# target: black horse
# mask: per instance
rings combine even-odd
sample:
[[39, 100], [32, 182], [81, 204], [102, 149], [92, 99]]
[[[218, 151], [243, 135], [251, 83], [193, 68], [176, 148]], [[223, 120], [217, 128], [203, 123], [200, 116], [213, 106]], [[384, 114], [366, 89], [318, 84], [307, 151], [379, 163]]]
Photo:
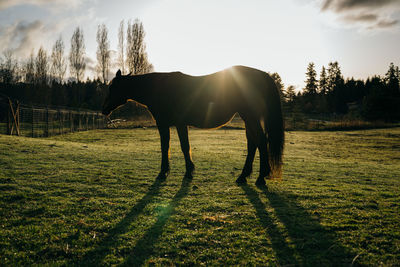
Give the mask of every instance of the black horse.
[[[152, 73], [140, 75], [121, 75], [119, 69], [109, 86], [109, 94], [103, 105], [103, 114], [108, 115], [115, 109], [129, 101], [135, 101], [147, 107], [155, 119], [161, 139], [162, 163], [158, 178], [165, 179], [169, 172], [169, 155], [170, 127], [176, 126], [186, 164], [186, 176], [191, 177], [194, 170], [188, 136], [188, 126], [194, 126], [200, 128], [217, 128], [227, 124], [237, 112], [245, 122], [248, 153], [243, 170], [236, 182], [245, 183], [247, 178], [251, 173], [256, 150], [258, 148], [260, 156], [260, 170], [256, 185], [265, 185], [264, 177], [280, 176], [284, 143], [284, 126], [279, 92], [272, 78], [266, 72], [243, 66], [236, 66], [206, 76], [190, 76], [180, 72], [162, 73]], [[261, 125], [264, 121], [264, 129]]]

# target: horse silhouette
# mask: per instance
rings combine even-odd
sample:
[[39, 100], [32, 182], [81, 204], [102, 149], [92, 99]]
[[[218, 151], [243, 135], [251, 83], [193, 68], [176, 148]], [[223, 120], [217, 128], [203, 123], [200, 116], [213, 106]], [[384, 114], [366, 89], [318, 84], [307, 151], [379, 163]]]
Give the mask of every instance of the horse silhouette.
[[[265, 177], [280, 176], [284, 143], [284, 125], [279, 92], [272, 78], [266, 73], [256, 69], [243, 66], [235, 66], [206, 76], [191, 76], [180, 72], [162, 73], [151, 73], [140, 75], [121, 75], [121, 70], [117, 71], [116, 76], [109, 84], [109, 93], [103, 105], [103, 114], [108, 116], [113, 110], [129, 101], [135, 101], [148, 108], [156, 122], [160, 136], [162, 157], [161, 164], [161, 170], [157, 178], [166, 179], [170, 169], [169, 156], [170, 126], [176, 126], [186, 165], [186, 176], [191, 178], [194, 170], [188, 136], [188, 126], [194, 126], [200, 128], [218, 128], [230, 122], [237, 112], [245, 122], [248, 154], [242, 172], [235, 182], [240, 183], [246, 183], [246, 178], [251, 174], [255, 153], [258, 147], [260, 158], [260, 171], [255, 185], [265, 185]], [[264, 129], [261, 125], [264, 121]]]

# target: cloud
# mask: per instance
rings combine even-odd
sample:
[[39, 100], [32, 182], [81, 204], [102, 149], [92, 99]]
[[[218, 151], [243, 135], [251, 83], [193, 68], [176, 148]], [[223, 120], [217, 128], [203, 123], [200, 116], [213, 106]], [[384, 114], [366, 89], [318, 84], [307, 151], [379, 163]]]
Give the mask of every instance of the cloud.
[[364, 9], [379, 8], [394, 5], [399, 5], [399, 1], [397, 0], [323, 0], [321, 9], [324, 11], [328, 10], [332, 10], [336, 12], [340, 12], [348, 10], [360, 9]]
[[399, 21], [398, 19], [394, 19], [393, 16], [399, 15], [400, 11], [400, 0], [323, 0], [320, 7], [322, 12], [332, 12], [338, 16], [339, 20], [349, 25], [369, 29], [369, 30], [391, 28], [397, 25]]
[[81, 0], [67, 0], [69, 1], [61, 0], [4, 0], [0, 1], [0, 11], [3, 10], [16, 6], [25, 5], [46, 6], [58, 7], [62, 8], [69, 7], [76, 7], [83, 1]]
[[41, 35], [41, 33], [44, 29], [44, 23], [40, 20], [36, 20], [29, 23], [23, 21], [19, 21], [5, 27], [0, 27], [0, 47], [6, 48], [17, 54], [27, 56], [31, 52]]

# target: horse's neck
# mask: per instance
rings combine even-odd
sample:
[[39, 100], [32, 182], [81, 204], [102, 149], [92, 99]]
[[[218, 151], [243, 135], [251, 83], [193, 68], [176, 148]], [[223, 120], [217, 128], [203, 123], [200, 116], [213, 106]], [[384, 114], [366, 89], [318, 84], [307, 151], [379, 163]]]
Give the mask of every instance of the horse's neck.
[[142, 104], [147, 105], [149, 104], [149, 98], [148, 96], [150, 92], [151, 88], [145, 88], [144, 83], [139, 83], [134, 80], [127, 81], [127, 82], [125, 86], [128, 90], [125, 90], [126, 94], [126, 99], [129, 100], [133, 100]]

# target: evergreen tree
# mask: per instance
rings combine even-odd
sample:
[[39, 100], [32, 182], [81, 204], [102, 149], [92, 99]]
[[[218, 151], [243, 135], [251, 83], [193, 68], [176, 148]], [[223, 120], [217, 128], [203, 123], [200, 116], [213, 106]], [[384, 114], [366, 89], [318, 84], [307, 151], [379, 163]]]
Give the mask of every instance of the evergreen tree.
[[395, 65], [392, 63], [390, 63], [389, 68], [385, 76], [385, 82], [387, 86], [388, 92], [389, 95], [395, 96], [399, 95], [399, 70], [397, 66], [393, 66]]
[[289, 85], [286, 90], [286, 95], [285, 93], [286, 101], [289, 103], [293, 102], [295, 100], [296, 94], [295, 90], [295, 86], [291, 85]]
[[341, 72], [341, 70], [337, 61], [333, 62], [330, 62], [328, 65], [328, 70], [327, 85], [328, 93], [332, 92], [340, 86], [342, 86], [344, 81]]
[[322, 69], [320, 74], [319, 85], [319, 93], [323, 95], [326, 95], [328, 91], [328, 86], [327, 75], [326, 70], [324, 66], [322, 66]]
[[312, 61], [308, 65], [306, 75], [306, 85], [304, 90], [305, 92], [305, 94], [314, 95], [317, 93], [318, 83], [316, 76], [315, 65]]

